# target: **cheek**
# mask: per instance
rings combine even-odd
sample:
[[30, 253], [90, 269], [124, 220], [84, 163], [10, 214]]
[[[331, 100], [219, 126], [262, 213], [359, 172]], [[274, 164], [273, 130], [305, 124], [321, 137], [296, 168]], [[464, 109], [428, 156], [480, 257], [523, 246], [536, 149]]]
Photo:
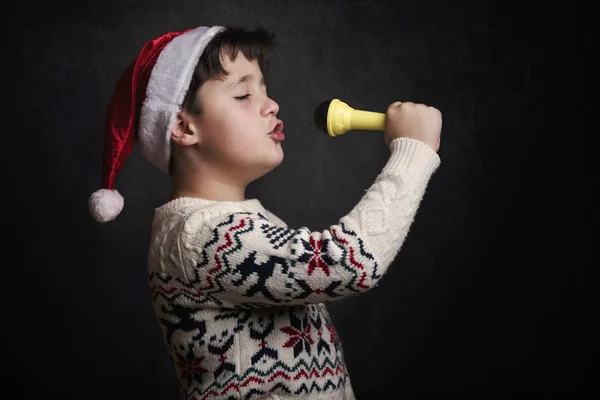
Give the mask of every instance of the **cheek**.
[[231, 113], [228, 117], [221, 119], [218, 123], [218, 128], [214, 131], [215, 135], [213, 137], [214, 143], [220, 150], [221, 154], [225, 154], [234, 159], [241, 157], [248, 158], [248, 150], [256, 146], [260, 135], [264, 129], [256, 117], [253, 118], [250, 113], [240, 112], [236, 113]]
[[250, 143], [256, 140], [256, 137], [265, 129], [259, 118], [252, 112], [248, 109], [241, 109], [233, 112], [226, 118], [222, 122], [223, 131], [230, 141], [240, 143]]
[[257, 110], [253, 109], [250, 104], [235, 104], [224, 102], [209, 110], [212, 117], [207, 123], [207, 128], [211, 131], [210, 140], [212, 148], [217, 149], [220, 154], [230, 157], [247, 156], [248, 150], [259, 145], [260, 139], [267, 139], [267, 126], [261, 119]]

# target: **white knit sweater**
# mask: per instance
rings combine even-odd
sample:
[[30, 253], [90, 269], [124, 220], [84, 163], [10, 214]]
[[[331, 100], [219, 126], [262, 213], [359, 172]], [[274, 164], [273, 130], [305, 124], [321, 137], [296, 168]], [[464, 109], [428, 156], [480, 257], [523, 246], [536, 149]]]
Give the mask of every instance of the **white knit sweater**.
[[317, 399], [355, 399], [340, 340], [324, 303], [359, 294], [375, 287], [397, 255], [408, 233], [430, 178], [440, 164], [439, 156], [429, 146], [415, 139], [399, 138], [392, 141], [390, 158], [375, 181], [355, 207], [336, 224], [321, 232], [306, 228], [292, 229], [254, 199], [237, 202], [225, 202], [194, 198], [178, 198], [155, 210], [148, 261], [149, 283], [156, 315], [168, 350], [173, 360], [183, 399]]

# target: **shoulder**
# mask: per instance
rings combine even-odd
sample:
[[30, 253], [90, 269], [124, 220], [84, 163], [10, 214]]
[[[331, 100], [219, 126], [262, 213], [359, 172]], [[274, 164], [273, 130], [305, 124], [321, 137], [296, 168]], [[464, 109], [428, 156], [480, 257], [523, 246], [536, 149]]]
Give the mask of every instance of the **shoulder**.
[[183, 278], [186, 274], [185, 266], [193, 264], [198, 261], [199, 251], [209, 243], [215, 240], [220, 241], [219, 237], [215, 238], [215, 232], [222, 234], [228, 231], [242, 229], [245, 222], [249, 220], [260, 223], [248, 224], [254, 226], [261, 226], [269, 220], [265, 215], [240, 208], [219, 204], [208, 205], [200, 204], [188, 204], [184, 206], [161, 208], [157, 209], [154, 215], [148, 252], [149, 270], [158, 271]]
[[197, 245], [207, 239], [213, 237], [215, 231], [229, 231], [233, 229], [250, 229], [249, 226], [245, 226], [246, 222], [256, 222], [250, 226], [263, 229], [288, 228], [286, 223], [264, 207], [258, 208], [232, 206], [228, 204], [218, 203], [209, 205], [203, 204], [189, 204], [184, 207], [157, 210], [154, 217], [152, 232], [152, 240], [154, 245], [167, 242], [177, 242]]

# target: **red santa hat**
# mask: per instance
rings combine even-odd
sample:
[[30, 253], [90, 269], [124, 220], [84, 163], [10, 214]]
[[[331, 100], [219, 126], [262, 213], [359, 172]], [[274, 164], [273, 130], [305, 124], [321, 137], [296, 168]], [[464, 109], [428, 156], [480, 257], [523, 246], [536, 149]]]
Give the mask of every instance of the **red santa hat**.
[[170, 32], [145, 43], [137, 57], [124, 72], [118, 81], [106, 113], [103, 143], [102, 174], [102, 188], [91, 195], [89, 199], [89, 210], [94, 219], [101, 223], [115, 219], [124, 206], [124, 199], [114, 187], [116, 177], [122, 168], [136, 141], [139, 141], [141, 151], [145, 158], [167, 174], [171, 150], [170, 136], [176, 117], [191, 81], [194, 70], [202, 53], [212, 38], [224, 28], [220, 26], [202, 27], [175, 32]]

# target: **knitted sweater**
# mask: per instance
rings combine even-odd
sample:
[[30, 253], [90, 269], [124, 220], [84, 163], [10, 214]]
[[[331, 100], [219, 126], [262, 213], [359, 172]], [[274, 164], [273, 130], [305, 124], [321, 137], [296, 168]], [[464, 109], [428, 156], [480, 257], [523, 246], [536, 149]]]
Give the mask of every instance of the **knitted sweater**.
[[395, 258], [405, 239], [431, 176], [440, 164], [439, 156], [429, 146], [415, 139], [397, 138], [390, 145], [390, 158], [373, 184], [354, 208], [337, 223], [320, 232], [306, 228], [292, 229], [255, 199], [235, 202], [190, 198], [176, 198], [155, 210], [148, 261], [149, 284], [156, 316], [175, 368], [182, 396], [185, 400], [224, 399], [286, 399], [355, 400], [340, 339], [324, 303], [360, 294], [375, 287]]

